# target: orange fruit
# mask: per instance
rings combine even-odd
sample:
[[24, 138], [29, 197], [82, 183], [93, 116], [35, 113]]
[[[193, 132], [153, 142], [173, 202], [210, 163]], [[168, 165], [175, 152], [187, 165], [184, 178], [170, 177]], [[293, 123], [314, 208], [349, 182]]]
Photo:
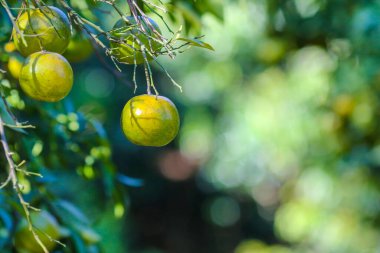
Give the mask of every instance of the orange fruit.
[[11, 53], [8, 62], [8, 70], [11, 75], [16, 79], [18, 79], [20, 75], [20, 72], [21, 70], [25, 59], [20, 55], [15, 53]]
[[180, 123], [179, 115], [175, 105], [174, 105], [172, 101], [165, 97], [152, 95], [141, 95], [131, 98], [126, 104], [122, 112], [121, 121], [122, 130], [127, 138], [133, 143], [138, 145], [160, 147], [168, 144], [175, 138], [178, 132]]
[[69, 62], [81, 62], [86, 60], [91, 56], [93, 52], [93, 48], [91, 43], [88, 37], [83, 32], [79, 31], [75, 31], [65, 52], [63, 55]]
[[[38, 212], [31, 212], [31, 220], [33, 224], [36, 228], [36, 232], [39, 238], [46, 248], [50, 251], [55, 247], [57, 243], [49, 239], [45, 234], [49, 235], [53, 240], [58, 240], [60, 236], [60, 228], [58, 223], [54, 216], [52, 216], [49, 212], [45, 211]], [[24, 253], [39, 253], [43, 252], [42, 247], [38, 244], [29, 228], [27, 221], [24, 218], [17, 227], [14, 238], [14, 242], [17, 252]]]
[[71, 89], [73, 84], [73, 72], [71, 66], [65, 58], [59, 54], [51, 52], [45, 52], [41, 51], [33, 54], [28, 57], [21, 69], [19, 81], [22, 89], [27, 95], [34, 99], [49, 102], [55, 102], [60, 100], [67, 96]]
[[[125, 18], [129, 21], [127, 23], [124, 19], [120, 19], [114, 26], [111, 35], [115, 38], [120, 40], [125, 43], [123, 44], [113, 41], [110, 42], [113, 56], [115, 56], [119, 62], [127, 64], [135, 64], [133, 63], [139, 64], [144, 63], [144, 58], [143, 49], [145, 52], [145, 54], [148, 61], [153, 60], [152, 55], [157, 56], [162, 47], [161, 43], [157, 41], [159, 39], [159, 35], [157, 33], [161, 34], [160, 28], [153, 19], [147, 18], [148, 22], [140, 16], [138, 17], [144, 28], [145, 33], [140, 30], [138, 24], [133, 16], [129, 16]], [[156, 34], [154, 30], [157, 32]]]
[[25, 35], [24, 38], [27, 44], [25, 45], [22, 40], [20, 34], [17, 33], [14, 27], [12, 35], [16, 47], [23, 56], [28, 56], [33, 53], [43, 50], [60, 53], [63, 53], [66, 49], [70, 41], [71, 33], [70, 23], [68, 18], [62, 11], [55, 7], [51, 6], [45, 6], [40, 8], [27, 10], [23, 12], [16, 22], [20, 31]]

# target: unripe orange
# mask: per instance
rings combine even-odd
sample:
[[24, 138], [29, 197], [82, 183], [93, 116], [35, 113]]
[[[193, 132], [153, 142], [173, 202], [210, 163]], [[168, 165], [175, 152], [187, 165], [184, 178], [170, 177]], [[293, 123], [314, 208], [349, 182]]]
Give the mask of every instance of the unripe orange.
[[[144, 19], [140, 16], [138, 16], [139, 20], [142, 24], [144, 28], [145, 32], [143, 33], [139, 28], [134, 17], [132, 16], [126, 17], [128, 23], [123, 19], [121, 19], [115, 24], [111, 33], [112, 36], [124, 42], [124, 44], [116, 42], [111, 41], [112, 54], [117, 58], [119, 62], [127, 64], [135, 64], [133, 63], [139, 64], [144, 63], [144, 57], [143, 50], [145, 51], [145, 55], [148, 62], [154, 58], [150, 55], [157, 56], [163, 45], [159, 41], [159, 35], [161, 32], [159, 27], [154, 20], [147, 18], [150, 24]], [[157, 35], [155, 31], [158, 33]]]
[[[31, 221], [36, 228], [36, 232], [39, 238], [44, 245], [49, 251], [53, 250], [57, 243], [49, 239], [46, 234], [50, 236], [54, 240], [59, 239], [60, 235], [60, 228], [58, 223], [54, 216], [52, 216], [49, 212], [45, 211], [31, 213]], [[26, 219], [23, 219], [19, 224], [16, 230], [14, 242], [18, 253], [39, 253], [43, 252], [41, 247], [34, 238], [32, 233], [29, 229]]]
[[73, 83], [73, 72], [71, 66], [65, 58], [59, 54], [51, 52], [38, 52], [29, 56], [26, 60], [20, 72], [20, 86], [25, 93], [32, 98], [37, 100], [49, 102], [55, 102], [64, 98], [71, 90]]
[[180, 122], [178, 111], [172, 101], [165, 97], [152, 95], [142, 95], [131, 98], [126, 104], [122, 112], [121, 121], [121, 126], [126, 137], [134, 144], [145, 146], [153, 146], [158, 147], [166, 145], [174, 139], [178, 133]]
[[88, 37], [83, 32], [79, 31], [75, 31], [65, 52], [63, 55], [68, 61], [73, 63], [80, 62], [87, 60], [92, 54], [93, 52], [93, 48], [91, 43]]
[[70, 23], [66, 15], [62, 11], [55, 7], [51, 6], [45, 6], [40, 8], [27, 10], [18, 18], [16, 22], [20, 31], [24, 34], [24, 38], [26, 42], [26, 46], [23, 42], [20, 33], [19, 35], [14, 27], [12, 35], [16, 47], [23, 56], [28, 56], [33, 53], [43, 50], [60, 53], [63, 53], [66, 49], [69, 43], [71, 35], [71, 30]]

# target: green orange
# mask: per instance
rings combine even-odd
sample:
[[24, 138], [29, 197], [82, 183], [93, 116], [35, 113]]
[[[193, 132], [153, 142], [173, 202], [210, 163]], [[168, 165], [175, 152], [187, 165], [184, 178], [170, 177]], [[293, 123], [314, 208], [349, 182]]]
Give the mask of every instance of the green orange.
[[19, 29], [24, 35], [23, 38], [25, 39], [26, 45], [22, 40], [21, 36], [14, 27], [12, 35], [16, 47], [23, 56], [28, 56], [33, 53], [43, 50], [60, 53], [63, 53], [66, 49], [70, 41], [71, 33], [70, 23], [68, 18], [62, 11], [55, 7], [45, 6], [40, 8], [27, 10], [23, 12], [16, 22]]
[[113, 56], [115, 56], [119, 62], [127, 64], [140, 64], [145, 62], [143, 50], [148, 61], [153, 59], [152, 55], [157, 57], [163, 45], [159, 41], [161, 32], [159, 27], [155, 21], [149, 18], [145, 19], [138, 15], [138, 19], [144, 28], [144, 31], [140, 27], [133, 16], [128, 16], [125, 21], [124, 19], [120, 19], [114, 26], [111, 34], [115, 39], [117, 41], [110, 41]]
[[63, 55], [69, 62], [81, 62], [86, 60], [91, 56], [93, 52], [93, 48], [91, 43], [88, 37], [83, 32], [73, 30], [75, 31], [65, 52]]
[[24, 62], [24, 58], [20, 55], [16, 53], [11, 53], [8, 62], [8, 70], [11, 75], [16, 79], [18, 79], [20, 75], [20, 72]]
[[126, 104], [122, 112], [121, 121], [122, 130], [127, 138], [133, 143], [138, 145], [159, 147], [169, 144], [176, 136], [179, 129], [180, 121], [178, 112], [173, 102], [166, 97], [153, 95], [141, 95], [131, 98]]
[[38, 52], [31, 55], [27, 58], [21, 70], [19, 80], [22, 90], [30, 97], [37, 100], [49, 102], [55, 102], [64, 98], [71, 90], [73, 83], [73, 72], [71, 66], [65, 58], [59, 54], [51, 52], [45, 52]]
[[[53, 250], [57, 243], [49, 239], [46, 234], [50, 236], [54, 240], [58, 240], [60, 237], [60, 227], [56, 219], [49, 212], [45, 211], [31, 213], [31, 220], [36, 229], [35, 230], [41, 241], [49, 251]], [[14, 243], [18, 253], [42, 253], [43, 251], [40, 245], [38, 244], [28, 226], [26, 219], [23, 219], [19, 224], [16, 230], [14, 238]]]

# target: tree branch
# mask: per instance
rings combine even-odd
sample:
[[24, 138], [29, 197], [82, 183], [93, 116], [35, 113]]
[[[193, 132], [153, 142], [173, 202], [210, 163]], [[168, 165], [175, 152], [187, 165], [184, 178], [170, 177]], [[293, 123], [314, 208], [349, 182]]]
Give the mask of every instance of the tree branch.
[[31, 221], [29, 209], [38, 210], [30, 205], [29, 203], [25, 201], [18, 180], [16, 173], [17, 167], [12, 157], [12, 153], [9, 148], [5, 133], [4, 127], [4, 123], [2, 118], [0, 115], [0, 138], [6, 159], [8, 163], [9, 169], [9, 176], [6, 182], [0, 187], [4, 187], [10, 182], [12, 182], [13, 189], [15, 190], [18, 197], [20, 203], [23, 209], [29, 226], [29, 230], [33, 235], [34, 238], [44, 252], [45, 253], [49, 253], [46, 247], [42, 242], [33, 226]]

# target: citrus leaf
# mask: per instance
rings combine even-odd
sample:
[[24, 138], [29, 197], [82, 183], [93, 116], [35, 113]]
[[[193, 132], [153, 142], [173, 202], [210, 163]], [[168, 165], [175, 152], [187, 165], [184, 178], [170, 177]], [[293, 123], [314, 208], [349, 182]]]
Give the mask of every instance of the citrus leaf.
[[9, 213], [8, 214], [5, 210], [1, 210], [0, 208], [0, 220], [2, 220], [3, 225], [8, 231], [12, 231], [13, 224], [12, 223], [12, 218]]
[[89, 224], [89, 220], [87, 218], [78, 207], [67, 201], [63, 200], [58, 200], [53, 203], [53, 205], [57, 213], [60, 217], [65, 218], [66, 222], [71, 223], [71, 224], [79, 222], [83, 224]]
[[72, 231], [72, 239], [74, 243], [75, 250], [77, 250], [74, 252], [81, 253], [85, 253], [87, 252], [86, 247], [84, 240], [82, 240], [81, 235], [76, 232]]
[[[5, 104], [4, 103], [3, 99], [0, 99], [0, 115], [2, 118], [5, 124], [12, 125], [16, 124], [15, 123], [12, 117], [8, 111]], [[15, 127], [11, 127], [12, 130], [18, 132], [25, 134], [27, 134], [28, 133], [24, 130], [20, 128]]]
[[119, 174], [117, 176], [117, 180], [123, 184], [127, 186], [136, 187], [142, 187], [144, 185], [144, 181], [140, 179], [129, 177], [125, 175]]
[[84, 226], [80, 224], [74, 224], [74, 227], [86, 244], [94, 244], [98, 243], [101, 239], [101, 237], [96, 231], [89, 227], [88, 226]]
[[178, 38], [178, 40], [184, 41], [188, 43], [193, 46], [199, 47], [207, 49], [214, 51], [215, 51], [213, 47], [209, 44], [202, 41], [198, 39], [192, 38], [194, 39], [184, 38]]

